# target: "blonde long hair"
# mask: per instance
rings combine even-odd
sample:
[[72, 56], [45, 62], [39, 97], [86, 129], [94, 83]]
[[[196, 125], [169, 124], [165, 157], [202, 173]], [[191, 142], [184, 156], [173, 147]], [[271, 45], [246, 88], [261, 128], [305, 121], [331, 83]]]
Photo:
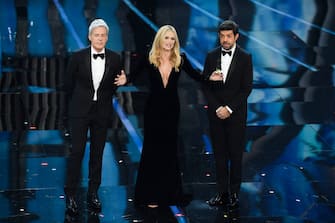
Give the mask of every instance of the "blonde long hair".
[[175, 42], [170, 58], [171, 63], [172, 62], [173, 66], [176, 71], [179, 71], [179, 67], [181, 63], [180, 48], [180, 46], [178, 36], [176, 31], [174, 27], [170, 25], [164, 25], [158, 30], [156, 34], [153, 42], [152, 47], [149, 53], [149, 62], [155, 66], [155, 67], [159, 67], [160, 65], [160, 56], [161, 42], [163, 39], [166, 33], [169, 31], [173, 32], [175, 37]]

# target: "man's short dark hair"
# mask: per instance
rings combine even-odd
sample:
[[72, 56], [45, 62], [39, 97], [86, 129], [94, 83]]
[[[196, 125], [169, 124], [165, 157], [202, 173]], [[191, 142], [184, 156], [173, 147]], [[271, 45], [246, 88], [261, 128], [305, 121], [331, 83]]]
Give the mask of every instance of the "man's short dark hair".
[[232, 30], [235, 36], [238, 32], [239, 34], [239, 28], [238, 24], [231, 20], [226, 20], [220, 24], [218, 28], [218, 32], [222, 31], [223, 30]]

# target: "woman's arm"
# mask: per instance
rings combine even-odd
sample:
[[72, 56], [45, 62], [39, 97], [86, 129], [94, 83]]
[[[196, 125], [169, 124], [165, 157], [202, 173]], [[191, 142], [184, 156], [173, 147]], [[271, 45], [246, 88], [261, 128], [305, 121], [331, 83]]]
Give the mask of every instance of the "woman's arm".
[[193, 79], [197, 81], [205, 81], [205, 79], [201, 72], [193, 67], [187, 57], [185, 53], [183, 53], [181, 54], [182, 60], [182, 69]]

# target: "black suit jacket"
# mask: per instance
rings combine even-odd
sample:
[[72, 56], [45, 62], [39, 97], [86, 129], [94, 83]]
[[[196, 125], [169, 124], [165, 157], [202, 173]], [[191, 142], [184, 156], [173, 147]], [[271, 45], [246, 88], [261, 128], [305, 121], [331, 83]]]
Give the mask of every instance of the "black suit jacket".
[[[68, 117], [85, 117], [88, 113], [93, 102], [94, 89], [92, 76], [91, 63], [91, 47], [88, 48], [82, 49], [76, 52], [71, 56], [67, 67], [65, 79], [65, 86], [66, 96], [69, 102], [68, 106]], [[113, 95], [118, 87], [114, 83], [116, 77], [121, 71], [121, 61], [120, 57], [117, 53], [107, 49], [105, 49], [105, 70], [97, 94], [97, 114], [102, 118], [107, 118], [110, 114], [112, 108], [111, 104]]]
[[[216, 110], [219, 106], [228, 106], [232, 109], [233, 113], [229, 119], [240, 122], [240, 124], [245, 124], [247, 115], [247, 99], [252, 89], [253, 71], [252, 58], [250, 54], [249, 54], [238, 46], [237, 46], [232, 59], [231, 65], [230, 65], [225, 83], [221, 81], [208, 81], [204, 88], [204, 93], [208, 102], [209, 119], [213, 121], [217, 121]], [[207, 54], [203, 74], [208, 78], [217, 68], [219, 63], [221, 65], [221, 48], [220, 46]]]

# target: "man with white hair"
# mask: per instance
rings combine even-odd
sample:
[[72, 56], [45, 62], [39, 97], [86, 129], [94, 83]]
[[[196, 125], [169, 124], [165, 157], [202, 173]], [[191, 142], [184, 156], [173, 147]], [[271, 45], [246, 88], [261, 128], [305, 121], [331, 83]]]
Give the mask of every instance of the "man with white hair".
[[97, 211], [101, 211], [101, 204], [98, 195], [98, 190], [101, 183], [102, 161], [108, 126], [108, 118], [110, 117], [112, 106], [112, 97], [116, 91], [117, 87], [126, 83], [126, 77], [124, 73], [121, 69], [122, 66], [120, 56], [115, 52], [105, 48], [108, 38], [109, 26], [101, 19], [96, 19], [91, 22], [88, 31], [88, 38], [90, 42], [90, 46], [73, 53], [70, 58], [66, 72], [65, 85], [66, 96], [69, 101], [69, 105], [68, 114], [71, 134], [72, 144], [67, 162], [67, 166], [66, 179], [64, 189], [66, 197], [66, 207], [68, 213], [78, 215], [78, 205], [76, 197], [77, 190], [80, 182], [82, 162], [88, 137], [88, 130], [90, 135], [89, 178], [88, 184], [87, 199], [88, 208]]

